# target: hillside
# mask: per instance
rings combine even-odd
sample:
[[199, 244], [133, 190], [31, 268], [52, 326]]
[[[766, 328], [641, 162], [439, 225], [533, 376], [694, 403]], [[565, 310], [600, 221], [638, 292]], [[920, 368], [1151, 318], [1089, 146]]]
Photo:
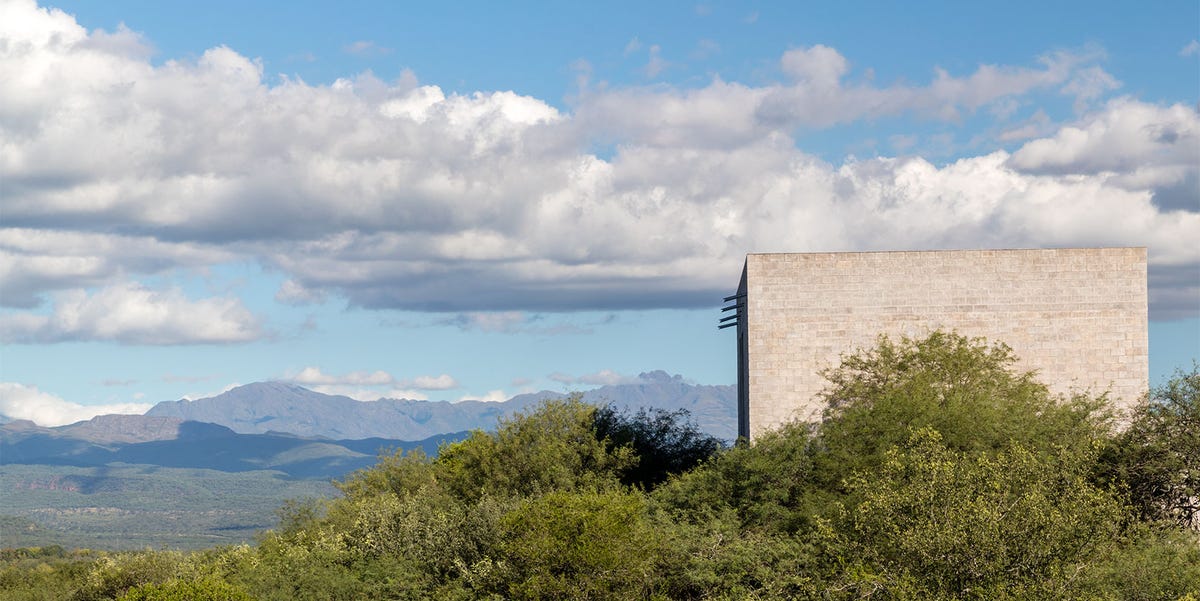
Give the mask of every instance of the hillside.
[[336, 440], [296, 436], [284, 433], [242, 434], [220, 425], [163, 417], [123, 415], [108, 415], [61, 427], [43, 428], [26, 421], [18, 421], [0, 426], [0, 465], [48, 465], [96, 467], [118, 464], [150, 465], [161, 467], [206, 469], [227, 472], [240, 472], [270, 469], [292, 478], [331, 480], [373, 465], [380, 450], [420, 448], [433, 455], [441, 443], [464, 437], [464, 432], [441, 434], [417, 441], [376, 438], [357, 440]]
[[275, 510], [291, 498], [336, 496], [330, 481], [374, 465], [381, 450], [420, 448], [433, 455], [441, 443], [466, 436], [461, 431], [412, 442], [380, 438], [345, 440], [300, 437], [282, 433], [240, 434], [224, 426], [169, 417], [109, 415], [65, 426], [48, 429], [20, 419], [0, 426], [0, 547], [55, 544], [116, 549], [169, 546], [189, 549], [251, 540], [255, 532], [275, 524]]

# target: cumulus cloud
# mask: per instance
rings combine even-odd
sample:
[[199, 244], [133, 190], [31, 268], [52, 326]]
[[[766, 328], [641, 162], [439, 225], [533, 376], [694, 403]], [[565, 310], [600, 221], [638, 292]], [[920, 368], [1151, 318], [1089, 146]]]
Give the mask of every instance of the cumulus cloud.
[[263, 332], [256, 317], [235, 298], [211, 298], [191, 300], [178, 289], [156, 291], [131, 282], [104, 288], [90, 295], [84, 289], [58, 294], [51, 315], [21, 314], [0, 315], [0, 340], [10, 343], [40, 343], [70, 341], [109, 341], [128, 344], [165, 345], [248, 342], [260, 338]]
[[393, 384], [397, 381], [393, 376], [383, 371], [368, 372], [364, 371], [358, 371], [340, 375], [326, 374], [316, 367], [306, 367], [290, 379], [297, 384], [308, 385], [335, 384], [370, 385], [380, 385]]
[[1141, 166], [1179, 168], [1195, 167], [1200, 161], [1200, 114], [1195, 107], [1178, 104], [1167, 106], [1152, 105], [1127, 98], [1112, 101], [1104, 111], [1089, 115], [1078, 123], [1063, 128], [1052, 136], [1029, 142], [1013, 154], [1011, 164], [1020, 170], [1041, 173], [1096, 175], [1103, 172], [1128, 173]]
[[810, 48], [794, 49], [785, 52], [781, 60], [781, 68], [785, 74], [799, 82], [822, 87], [835, 87], [848, 70], [848, 61], [835, 49], [822, 45], [817, 45]]
[[[201, 267], [229, 261], [239, 256], [236, 252], [207, 244], [176, 243], [157, 239], [151, 236], [136, 236], [56, 229], [50, 224], [34, 228], [0, 227], [0, 281], [4, 282], [0, 295], [0, 306], [31, 308], [41, 303], [46, 292], [104, 284], [136, 274], [159, 274], [173, 268]], [[20, 194], [5, 181], [5, 211], [11, 198], [17, 198]]]
[[65, 425], [90, 419], [98, 415], [117, 414], [143, 414], [151, 408], [152, 404], [142, 403], [126, 403], [95, 405], [83, 405], [67, 401], [52, 394], [41, 391], [36, 387], [9, 382], [0, 382], [0, 414], [15, 419], [31, 420], [39, 426], [50, 427]]
[[1200, 209], [1200, 188], [1197, 184], [1197, 173], [1200, 169], [1200, 112], [1195, 107], [1178, 104], [1167, 106], [1152, 105], [1125, 98], [1112, 101], [1103, 112], [1090, 115], [1078, 123], [1062, 128], [1052, 136], [1028, 142], [1012, 155], [1010, 165], [1024, 172], [1044, 174], [1090, 176], [1124, 189], [1149, 191], [1158, 206], [1168, 210], [1181, 209], [1194, 212]]
[[[853, 61], [826, 45], [792, 49], [779, 58], [780, 81], [752, 85], [715, 79], [701, 87], [607, 87], [583, 90], [568, 112], [510, 90], [451, 95], [408, 74], [387, 83], [367, 73], [319, 86], [292, 79], [265, 81], [260, 63], [221, 46], [190, 60], [147, 61], [143, 43], [103, 41], [63, 13], [15, 0], [0, 8], [0, 175], [5, 181], [4, 224], [0, 231], [0, 303], [33, 308], [41, 298], [65, 290], [65, 306], [84, 306], [74, 288], [115, 286], [137, 275], [236, 261], [256, 261], [287, 276], [276, 298], [285, 303], [320, 302], [324, 294], [340, 294], [357, 306], [458, 313], [461, 327], [523, 332], [532, 311], [710, 306], [733, 287], [745, 252], [979, 247], [1149, 245], [1156, 319], [1183, 311], [1200, 286], [1194, 277], [1157, 278], [1165, 269], [1200, 271], [1196, 198], [1196, 112], [1194, 107], [1104, 98], [1118, 82], [1103, 70], [1099, 52], [1056, 52], [1027, 65], [983, 65], [961, 75], [934, 68], [929, 81], [882, 84], [856, 76]], [[1057, 126], [1039, 119], [995, 130], [1006, 140], [1026, 140], [1020, 149], [985, 151], [938, 166], [918, 157], [827, 162], [798, 148], [797, 131], [910, 115], [955, 123], [971, 113], [1000, 118], [1034, 94], [1074, 97], [1083, 111], [1074, 122]], [[31, 339], [63, 337], [52, 318], [30, 313], [6, 318], [6, 331]]]

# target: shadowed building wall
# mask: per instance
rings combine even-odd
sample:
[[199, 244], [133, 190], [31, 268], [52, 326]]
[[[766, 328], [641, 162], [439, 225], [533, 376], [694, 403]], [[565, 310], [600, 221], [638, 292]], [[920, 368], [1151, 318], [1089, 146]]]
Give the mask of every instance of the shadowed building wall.
[[1074, 390], [1107, 391], [1119, 410], [1129, 409], [1148, 388], [1147, 287], [1146, 248], [1104, 248], [1100, 249], [993, 250], [839, 253], [748, 254], [738, 292], [738, 328], [739, 434], [750, 438], [792, 419], [816, 420], [823, 409], [816, 396], [826, 384], [817, 372], [838, 364], [841, 354], [874, 346], [878, 335], [921, 337], [938, 328], [1007, 343], [1020, 359], [1018, 369], [1034, 369], [1054, 393]]

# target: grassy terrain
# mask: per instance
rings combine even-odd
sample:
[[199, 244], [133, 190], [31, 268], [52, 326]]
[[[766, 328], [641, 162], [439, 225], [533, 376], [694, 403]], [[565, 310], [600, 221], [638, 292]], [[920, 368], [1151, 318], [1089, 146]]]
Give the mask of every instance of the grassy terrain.
[[276, 524], [275, 511], [288, 499], [334, 496], [337, 492], [329, 482], [314, 480], [293, 480], [276, 471], [231, 472], [138, 465], [116, 465], [97, 468], [36, 465], [7, 465], [0, 468], [0, 548], [54, 545], [103, 549], [175, 548], [192, 549], [252, 540], [256, 532]]

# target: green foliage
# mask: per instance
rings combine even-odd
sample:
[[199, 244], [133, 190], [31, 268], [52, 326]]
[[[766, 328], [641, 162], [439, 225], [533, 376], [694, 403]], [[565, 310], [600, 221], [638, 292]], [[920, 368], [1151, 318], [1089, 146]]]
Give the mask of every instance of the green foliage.
[[635, 414], [617, 411], [611, 404], [596, 409], [593, 418], [593, 430], [595, 438], [605, 441], [610, 452], [625, 447], [631, 450], [638, 462], [621, 470], [620, 479], [623, 484], [637, 486], [647, 490], [652, 489], [672, 475], [686, 472], [710, 457], [724, 446], [719, 438], [702, 433], [696, 424], [689, 422], [686, 410], [671, 412], [659, 409], [649, 410], [642, 408]]
[[1184, 527], [1200, 530], [1200, 365], [1194, 364], [1190, 372], [1178, 371], [1164, 386], [1153, 388], [1147, 402], [1138, 407], [1128, 428], [1107, 447], [1099, 470], [1102, 478], [1120, 483], [1127, 487], [1131, 500], [1143, 519], [1169, 521]]
[[903, 338], [897, 343], [882, 335], [875, 348], [842, 357], [841, 365], [822, 374], [831, 382], [822, 395], [829, 405], [819, 433], [820, 452], [815, 455], [817, 477], [826, 488], [836, 489], [855, 472], [868, 472], [880, 466], [888, 449], [904, 444], [913, 431], [929, 427], [939, 432], [948, 448], [969, 452], [997, 452], [1014, 441], [1032, 450], [1089, 448], [1108, 431], [1104, 397], [1094, 399], [1080, 395], [1067, 399], [1057, 398], [1029, 372], [1014, 372], [1017, 359], [1005, 344], [938, 331], [922, 339]]
[[754, 444], [716, 450], [676, 413], [619, 414], [572, 401], [550, 402], [443, 449], [437, 459], [414, 453], [390, 455], [338, 485], [342, 498], [290, 502], [278, 511], [280, 528], [261, 535], [258, 543], [185, 554], [168, 551], [90, 555], [49, 548], [0, 552], [0, 598], [25, 600], [60, 599], [448, 599], [803, 599], [1190, 600], [1200, 591], [1200, 541], [1195, 533], [1161, 521], [1166, 517], [1181, 523], [1195, 490], [1197, 381], [1194, 372], [1161, 389], [1124, 434], [1109, 431], [1098, 398], [1055, 398], [1029, 374], [1017, 373], [1008, 347], [940, 332], [921, 340], [881, 341], [879, 347], [845, 357], [842, 366], [828, 372], [830, 409], [820, 425], [790, 424], [760, 437]]
[[555, 491], [572, 491], [617, 485], [619, 473], [635, 463], [634, 455], [628, 447], [611, 449], [601, 440], [597, 439], [593, 430], [595, 407], [581, 403], [577, 397], [566, 401], [548, 401], [529, 414], [502, 419], [495, 433], [474, 432], [466, 439], [442, 448], [436, 461], [438, 481], [460, 499], [475, 500], [485, 495], [506, 496], [524, 496]]
[[727, 510], [735, 513], [741, 528], [793, 534], [811, 524], [811, 515], [817, 510], [811, 505], [819, 492], [813, 484], [813, 461], [810, 430], [806, 424], [793, 423], [763, 434], [753, 446], [739, 446], [720, 453], [698, 469], [673, 479], [655, 491], [654, 498], [666, 508], [677, 513], [681, 519], [696, 522], [707, 521]]
[[368, 497], [380, 493], [388, 492], [398, 495], [409, 493], [434, 484], [436, 478], [433, 471], [431, 459], [419, 448], [408, 452], [399, 452], [381, 455], [376, 465], [369, 469], [356, 472], [342, 482], [334, 484], [345, 496], [352, 498]]
[[69, 598], [85, 581], [96, 558], [95, 554], [89, 550], [66, 551], [60, 546], [10, 549], [0, 550], [0, 597], [8, 601], [58, 601]]
[[905, 447], [889, 450], [881, 473], [857, 475], [850, 485], [861, 492], [863, 500], [846, 516], [846, 528], [862, 561], [881, 568], [881, 578], [913, 581], [930, 594], [966, 598], [972, 590], [1042, 588], [1064, 575], [1070, 567], [1088, 561], [1115, 543], [1123, 521], [1124, 509], [1111, 493], [1097, 488], [1089, 481], [1088, 460], [1065, 453], [1035, 453], [1017, 443], [993, 455], [950, 450], [936, 431], [926, 428], [915, 433]]
[[71, 596], [72, 601], [98, 601], [112, 599], [135, 587], [166, 582], [180, 576], [186, 566], [184, 555], [176, 551], [161, 551], [153, 553], [140, 552], [119, 553], [100, 557], [93, 565], [83, 585]]
[[502, 519], [503, 541], [500, 548], [506, 583], [499, 587], [506, 597], [517, 599], [620, 599], [649, 598], [654, 591], [655, 562], [662, 552], [658, 547], [655, 534], [646, 516], [643, 496], [635, 492], [573, 492], [559, 491], [530, 499]]
[[240, 588], [220, 580], [210, 579], [193, 581], [174, 580], [163, 584], [146, 584], [135, 587], [119, 597], [117, 601], [253, 601], [253, 598]]
[[1130, 532], [1122, 545], [1114, 546], [1104, 558], [1081, 575], [1079, 586], [1083, 597], [1130, 601], [1173, 600], [1186, 598], [1188, 594], [1200, 595], [1200, 545], [1194, 535], [1177, 530], [1163, 530], [1156, 527], [1137, 526]]

